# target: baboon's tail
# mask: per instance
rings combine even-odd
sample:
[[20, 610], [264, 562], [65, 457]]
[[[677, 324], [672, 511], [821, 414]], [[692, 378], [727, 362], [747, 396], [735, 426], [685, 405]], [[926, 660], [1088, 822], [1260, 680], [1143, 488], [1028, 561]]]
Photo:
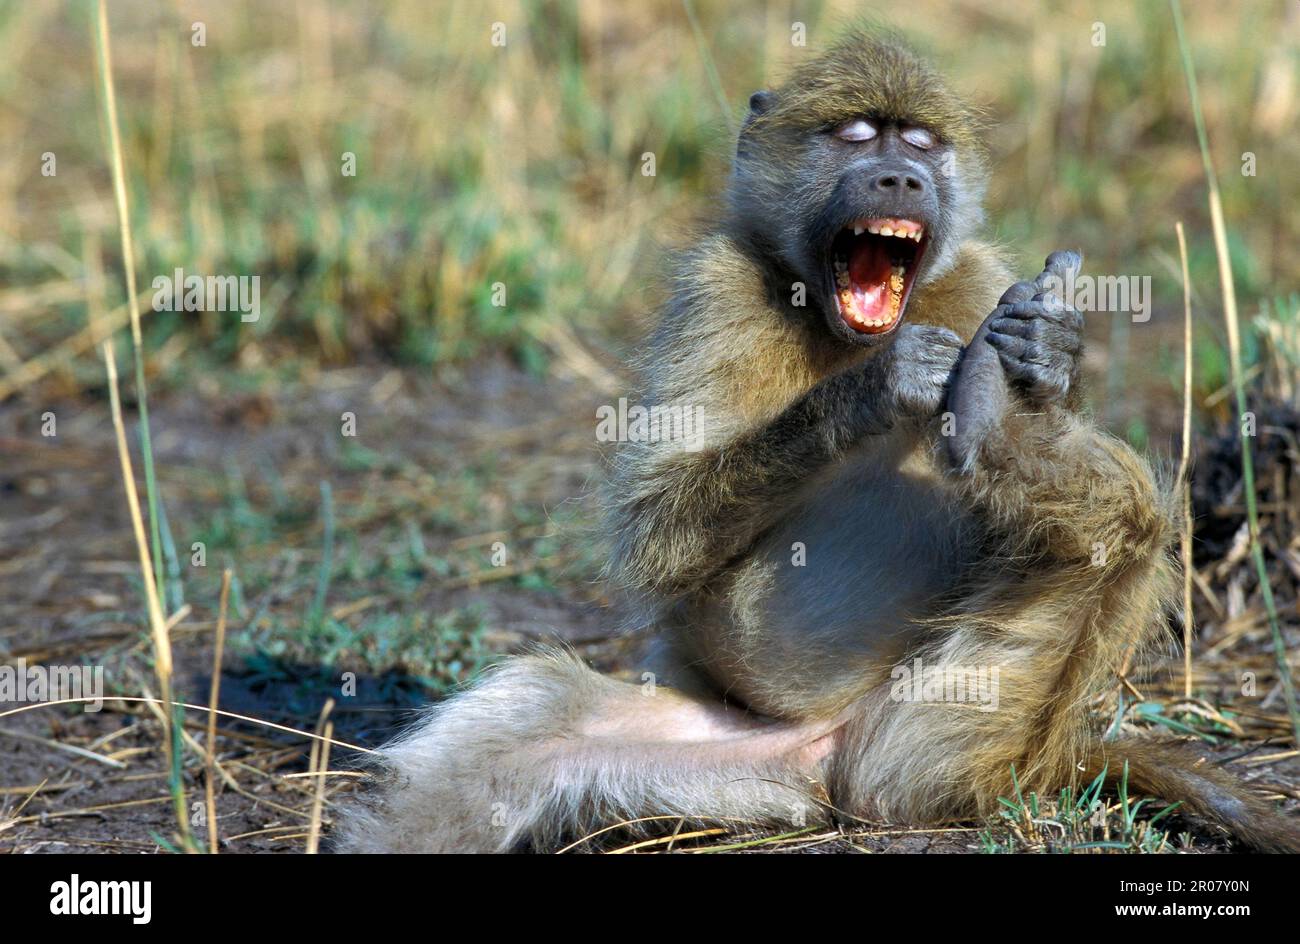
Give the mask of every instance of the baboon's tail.
[[1109, 784], [1119, 784], [1127, 761], [1128, 792], [1148, 794], [1181, 804], [1178, 810], [1193, 819], [1224, 830], [1239, 842], [1259, 852], [1300, 852], [1300, 820], [1277, 811], [1271, 803], [1254, 794], [1245, 784], [1188, 745], [1179, 742], [1153, 741], [1133, 738], [1110, 743], [1097, 742], [1091, 748], [1084, 766], [1084, 775], [1090, 782], [1104, 770]]

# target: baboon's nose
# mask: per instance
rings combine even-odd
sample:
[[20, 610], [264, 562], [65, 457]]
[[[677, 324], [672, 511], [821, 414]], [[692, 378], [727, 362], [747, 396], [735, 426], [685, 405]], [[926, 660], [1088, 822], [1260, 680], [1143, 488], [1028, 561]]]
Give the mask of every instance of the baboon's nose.
[[898, 195], [909, 191], [911, 195], [919, 195], [924, 192], [925, 188], [923, 181], [919, 178], [910, 174], [893, 171], [886, 171], [875, 176], [869, 183], [869, 189], [874, 192], [890, 195]]

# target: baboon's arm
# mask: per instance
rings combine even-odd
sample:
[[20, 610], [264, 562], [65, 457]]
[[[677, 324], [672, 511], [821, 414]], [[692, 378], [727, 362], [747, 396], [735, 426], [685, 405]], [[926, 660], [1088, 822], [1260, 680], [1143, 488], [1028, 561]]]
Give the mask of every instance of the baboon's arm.
[[[959, 337], [948, 329], [915, 325], [904, 327], [889, 349], [868, 361], [822, 380], [769, 422], [739, 434], [721, 445], [692, 453], [666, 445], [643, 447], [641, 454], [624, 470], [616, 515], [617, 565], [623, 580], [640, 590], [673, 596], [695, 589], [722, 570], [788, 509], [789, 495], [863, 438], [884, 433], [906, 418], [936, 413], [961, 346]], [[661, 458], [645, 451], [674, 449]]]

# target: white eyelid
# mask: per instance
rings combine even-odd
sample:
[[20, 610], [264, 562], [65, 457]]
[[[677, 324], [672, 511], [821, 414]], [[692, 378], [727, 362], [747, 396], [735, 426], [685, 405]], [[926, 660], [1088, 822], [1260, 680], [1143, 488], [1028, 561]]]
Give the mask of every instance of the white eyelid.
[[909, 127], [902, 130], [901, 135], [904, 140], [916, 147], [927, 150], [931, 148], [937, 143], [934, 135], [926, 129], [918, 127]]
[[845, 123], [836, 129], [835, 135], [843, 140], [853, 142], [862, 142], [870, 140], [877, 135], [877, 130], [872, 124], [864, 119], [856, 119]]

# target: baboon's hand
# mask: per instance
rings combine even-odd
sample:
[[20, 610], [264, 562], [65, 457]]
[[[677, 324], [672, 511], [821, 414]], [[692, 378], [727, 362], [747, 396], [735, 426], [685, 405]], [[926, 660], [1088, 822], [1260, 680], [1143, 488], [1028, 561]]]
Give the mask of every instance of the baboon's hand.
[[885, 387], [892, 395], [894, 408], [902, 415], [928, 417], [937, 414], [943, 406], [952, 374], [962, 349], [961, 337], [949, 329], [930, 325], [904, 324], [885, 355]]
[[1052, 290], [1067, 283], [1073, 271], [1077, 271], [1081, 260], [1076, 253], [1058, 252], [1048, 257], [1046, 268], [1033, 283], [1019, 283], [1005, 294], [998, 307], [987, 320], [987, 342], [996, 348], [1007, 378], [1022, 390], [1035, 405], [1043, 406], [1062, 402], [1077, 380], [1082, 343], [1083, 316], [1063, 302]]
[[1003, 295], [994, 311], [986, 318], [963, 355], [947, 403], [956, 420], [954, 430], [948, 441], [950, 457], [959, 469], [970, 469], [981, 446], [1001, 423], [1006, 410], [1010, 384], [1020, 387], [1038, 406], [1058, 402], [1066, 396], [1077, 375], [1082, 319], [1055, 296], [1053, 291], [1068, 283], [1081, 264], [1078, 253], [1059, 251], [1049, 255], [1043, 272], [1032, 282], [1017, 282]]

